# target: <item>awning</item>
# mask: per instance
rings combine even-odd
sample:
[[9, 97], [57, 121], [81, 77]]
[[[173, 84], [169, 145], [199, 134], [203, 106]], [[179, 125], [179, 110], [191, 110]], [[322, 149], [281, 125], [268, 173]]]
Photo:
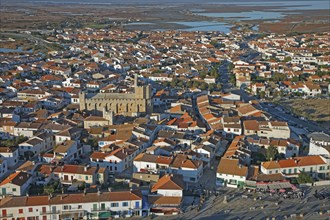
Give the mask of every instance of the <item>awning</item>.
[[103, 218], [107, 218], [111, 217], [111, 213], [109, 212], [103, 212], [99, 213], [98, 217]]

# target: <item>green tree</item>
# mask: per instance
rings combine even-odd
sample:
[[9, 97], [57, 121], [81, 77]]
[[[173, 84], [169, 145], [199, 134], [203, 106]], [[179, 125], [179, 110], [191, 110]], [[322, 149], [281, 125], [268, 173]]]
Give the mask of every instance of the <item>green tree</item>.
[[272, 78], [273, 81], [277, 82], [284, 81], [286, 78], [287, 77], [283, 74], [276, 72]]
[[171, 86], [174, 87], [176, 87], [178, 82], [178, 79], [175, 77], [174, 77], [171, 82]]
[[202, 82], [200, 86], [200, 89], [203, 90], [207, 90], [208, 88], [208, 84], [204, 82]]
[[299, 81], [299, 77], [298, 76], [294, 76], [291, 80], [293, 82], [298, 82]]
[[11, 147], [16, 146], [21, 143], [27, 140], [28, 140], [28, 138], [22, 135], [21, 135], [17, 137], [16, 138], [11, 140], [9, 139], [1, 142], [2, 145], [7, 147]]
[[201, 83], [197, 81], [193, 81], [193, 87], [198, 88], [199, 88], [200, 84]]
[[304, 172], [300, 172], [298, 175], [298, 176], [297, 180], [299, 184], [308, 183], [312, 183], [314, 182], [312, 177], [306, 173]]
[[228, 66], [228, 71], [230, 72], [234, 69], [235, 65], [232, 63], [231, 62]]
[[55, 192], [54, 185], [48, 185], [44, 186], [44, 194], [48, 194], [49, 195], [54, 193]]
[[177, 84], [177, 88], [178, 87], [182, 88], [184, 86], [183, 81], [179, 80]]
[[94, 138], [90, 139], [88, 139], [87, 144], [88, 144], [94, 149], [96, 149], [98, 146], [98, 140]]
[[218, 42], [217, 40], [213, 40], [209, 43], [215, 47], [217, 46]]
[[285, 57], [283, 61], [286, 62], [288, 62], [292, 60], [292, 58], [290, 57]]
[[260, 98], [265, 98], [266, 94], [265, 91], [260, 91], [259, 94], [258, 94]]
[[203, 71], [203, 72], [200, 73], [200, 77], [203, 79], [205, 79], [207, 75], [207, 73]]
[[211, 92], [215, 90], [216, 88], [216, 84], [215, 83], [211, 83], [210, 85], [209, 83], [209, 89]]
[[15, 141], [17, 145], [27, 140], [28, 140], [28, 138], [22, 135], [18, 136], [15, 140]]
[[266, 156], [266, 158], [268, 161], [275, 160], [277, 159], [279, 155], [278, 151], [276, 147], [271, 145], [271, 147], [270, 145], [267, 149]]
[[258, 161], [262, 161], [260, 162], [266, 161], [266, 159], [265, 155], [261, 153], [257, 153], [254, 158]]
[[235, 74], [231, 74], [230, 77], [229, 82], [233, 84], [234, 85], [236, 85], [236, 78]]
[[79, 183], [78, 190], [84, 190], [86, 187], [86, 183], [85, 182], [82, 182], [80, 185]]
[[187, 87], [190, 88], [193, 86], [193, 83], [190, 79], [186, 84]]

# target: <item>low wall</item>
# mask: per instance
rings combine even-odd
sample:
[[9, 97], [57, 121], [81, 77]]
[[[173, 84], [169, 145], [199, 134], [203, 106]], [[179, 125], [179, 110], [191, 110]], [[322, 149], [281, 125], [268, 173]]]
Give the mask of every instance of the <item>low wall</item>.
[[298, 185], [300, 186], [329, 186], [330, 184], [330, 180], [325, 180], [323, 181], [319, 181], [312, 183], [308, 183]]

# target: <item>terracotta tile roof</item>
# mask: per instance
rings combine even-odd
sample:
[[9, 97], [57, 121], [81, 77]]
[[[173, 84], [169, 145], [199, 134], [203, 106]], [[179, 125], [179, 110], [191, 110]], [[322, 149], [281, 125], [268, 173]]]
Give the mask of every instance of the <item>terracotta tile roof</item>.
[[150, 162], [154, 163], [167, 164], [167, 165], [171, 164], [171, 162], [173, 158], [172, 157], [162, 156], [148, 154], [142, 153], [135, 157], [134, 161], [139, 161]]
[[243, 121], [243, 123], [245, 130], [251, 130], [258, 131], [259, 129], [259, 124], [257, 120], [245, 120], [247, 121]]
[[65, 194], [57, 195], [49, 199], [49, 196], [33, 196], [25, 197], [27, 196], [19, 197], [7, 197], [4, 199], [0, 200], [0, 208], [15, 207], [39, 206], [43, 205], [47, 206], [51, 204], [53, 205], [66, 204], [89, 203], [95, 202], [122, 201], [127, 201], [142, 200], [142, 195], [140, 191], [136, 190], [130, 191], [108, 192], [103, 192], [99, 194], [97, 193], [91, 193]]
[[253, 105], [247, 104], [249, 105], [244, 105], [238, 108], [237, 109], [238, 112], [242, 115], [247, 115], [255, 113], [257, 111], [259, 111], [257, 109], [252, 106]]
[[271, 161], [263, 162], [261, 165], [266, 169], [273, 169], [286, 168], [295, 167], [308, 166], [319, 165], [323, 165], [327, 164], [325, 160], [323, 160], [321, 156], [315, 155], [317, 156], [312, 155], [314, 156], [307, 156], [297, 157], [290, 159], [281, 160], [277, 161]]
[[162, 196], [149, 196], [148, 198], [148, 202], [153, 205], [162, 206], [180, 206], [182, 199], [182, 197], [163, 196]]
[[87, 167], [80, 165], [70, 165], [66, 164], [63, 166], [59, 166], [55, 168], [53, 172], [56, 173], [67, 173], [80, 174], [91, 175], [95, 173], [96, 173], [97, 167]]
[[41, 165], [39, 168], [39, 172], [42, 174], [46, 175], [50, 175], [53, 171], [55, 167], [56, 166], [46, 165]]
[[2, 186], [8, 183], [11, 183], [15, 185], [21, 186], [26, 183], [26, 182], [31, 176], [30, 174], [23, 172], [16, 172], [11, 174], [0, 183], [0, 186]]
[[266, 169], [277, 169], [281, 168], [281, 167], [277, 161], [267, 161], [265, 162], [264, 162], [260, 165], [262, 166]]
[[272, 126], [276, 126], [276, 127], [280, 126], [284, 126], [287, 127], [288, 126], [287, 122], [281, 121], [272, 121], [270, 122]]
[[248, 167], [244, 166], [239, 164], [239, 160], [237, 159], [222, 158], [219, 164], [217, 169], [217, 173], [233, 175], [240, 176], [247, 176], [248, 172]]
[[95, 159], [105, 159], [105, 157], [109, 155], [108, 153], [100, 152], [93, 152], [90, 156], [90, 158]]
[[321, 156], [316, 155], [314, 156], [297, 157], [293, 158], [296, 159], [297, 162], [299, 166], [305, 166], [318, 165], [327, 164], [322, 158]]
[[183, 176], [175, 175], [169, 175], [167, 174], [160, 178], [156, 184], [152, 186], [151, 192], [155, 192], [159, 189], [177, 190], [183, 190], [184, 188], [184, 183], [182, 177]]
[[198, 169], [198, 167], [202, 165], [202, 162], [198, 160], [195, 160], [189, 159], [187, 155], [179, 154], [177, 155], [176, 155], [172, 162], [172, 167], [179, 168], [179, 167], [183, 168]]

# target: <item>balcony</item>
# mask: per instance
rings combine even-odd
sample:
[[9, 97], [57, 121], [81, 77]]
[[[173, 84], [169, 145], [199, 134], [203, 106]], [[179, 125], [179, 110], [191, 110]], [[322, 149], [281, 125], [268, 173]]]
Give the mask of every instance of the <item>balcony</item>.
[[67, 210], [63, 210], [62, 209], [61, 214], [70, 214], [83, 213], [86, 211], [82, 209], [69, 209]]
[[106, 207], [107, 208], [94, 208], [96, 209], [92, 208], [91, 212], [103, 212], [110, 211], [110, 208]]
[[40, 215], [53, 215], [60, 214], [60, 211], [49, 211], [43, 212], [44, 211], [40, 212]]
[[8, 214], [4, 215], [0, 215], [0, 219], [9, 218], [13, 217], [13, 214]]

